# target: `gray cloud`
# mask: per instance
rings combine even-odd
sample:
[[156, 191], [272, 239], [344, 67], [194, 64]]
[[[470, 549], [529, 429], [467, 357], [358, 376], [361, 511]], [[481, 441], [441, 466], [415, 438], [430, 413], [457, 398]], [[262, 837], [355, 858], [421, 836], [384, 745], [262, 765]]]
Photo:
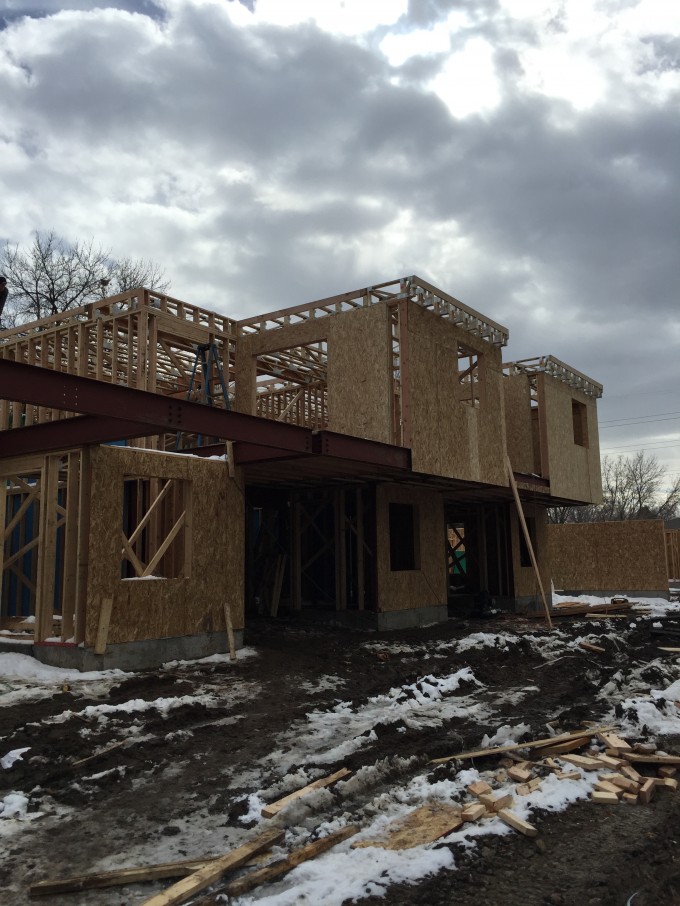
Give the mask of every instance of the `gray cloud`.
[[[645, 393], [680, 385], [680, 357], [667, 344], [680, 341], [677, 299], [680, 171], [677, 95], [649, 96], [648, 86], [619, 84], [617, 102], [581, 111], [525, 88], [518, 46], [537, 46], [542, 38], [533, 24], [511, 22], [493, 0], [466, 7], [474, 23], [464, 36], [482, 36], [492, 44], [502, 100], [495, 110], [457, 120], [428, 86], [446, 57], [414, 57], [396, 69], [375, 47], [321, 31], [313, 25], [236, 27], [228, 16], [229, 6], [168, 5], [162, 16], [153, 12], [164, 4], [112, 3], [65, 21], [60, 17], [35, 18], [49, 4], [14, 4], [15, 21], [0, 34], [0, 175], [7, 187], [0, 216], [0, 235], [17, 242], [36, 229], [54, 228], [70, 237], [95, 235], [120, 254], [152, 256], [167, 268], [177, 296], [242, 317], [416, 271], [511, 329], [511, 359], [551, 352], [612, 387]], [[657, 33], [649, 38], [644, 63], [651, 77], [677, 68], [678, 38]], [[399, 29], [427, 27], [445, 19], [455, 3], [412, 1]], [[604, 413], [618, 415], [615, 392]], [[548, 28], [565, 28], [559, 15]]]

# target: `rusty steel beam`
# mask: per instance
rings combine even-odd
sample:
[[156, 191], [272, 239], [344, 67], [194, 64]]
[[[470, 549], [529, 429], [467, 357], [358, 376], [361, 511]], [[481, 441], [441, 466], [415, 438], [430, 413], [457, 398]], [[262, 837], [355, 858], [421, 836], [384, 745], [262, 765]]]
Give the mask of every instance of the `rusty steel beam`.
[[[164, 396], [157, 394], [4, 359], [0, 359], [0, 398], [93, 416], [101, 416], [139, 425], [131, 436], [149, 435], [163, 431], [194, 433], [236, 441], [242, 441], [299, 453], [312, 453], [312, 431], [306, 428], [272, 421], [249, 415]], [[15, 431], [30, 431], [36, 428], [45, 429], [45, 435], [50, 434], [47, 424], [0, 433], [0, 455], [6, 456], [4, 445]], [[68, 419], [50, 424], [51, 432], [58, 437], [65, 424], [73, 420]], [[94, 436], [90, 442], [97, 443]]]
[[314, 433], [313, 444], [313, 449], [316, 454], [343, 459], [347, 459], [362, 463], [407, 470], [411, 469], [411, 453], [410, 449], [325, 430]]

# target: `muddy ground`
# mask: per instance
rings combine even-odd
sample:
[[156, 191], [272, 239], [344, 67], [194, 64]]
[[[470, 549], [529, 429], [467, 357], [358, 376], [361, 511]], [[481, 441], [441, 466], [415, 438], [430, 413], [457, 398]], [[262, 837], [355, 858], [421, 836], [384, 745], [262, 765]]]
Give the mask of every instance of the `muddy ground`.
[[[30, 799], [29, 812], [43, 815], [0, 839], [0, 902], [9, 906], [33, 902], [133, 906], [164, 886], [158, 883], [29, 900], [27, 887], [36, 880], [86, 873], [107, 863], [121, 867], [196, 856], [234, 829], [243, 830], [248, 794], [280, 781], [281, 771], [269, 759], [276, 741], [295, 771], [295, 744], [288, 731], [312, 709], [330, 708], [340, 700], [357, 704], [428, 674], [444, 675], [469, 666], [499, 704], [491, 727], [472, 720], [453, 720], [441, 727], [376, 726], [376, 738], [346, 758], [317, 764], [329, 773], [343, 766], [355, 769], [386, 760], [380, 781], [386, 788], [419, 771], [434, 771], [434, 778], [454, 776], [456, 764], [430, 768], [427, 760], [480, 746], [482, 736], [504, 722], [530, 724], [532, 737], [546, 737], [548, 721], [559, 732], [579, 728], [582, 721], [599, 721], [612, 705], [595, 698], [610, 676], [634, 672], [656, 689], [660, 639], [650, 634], [651, 618], [626, 631], [624, 644], [607, 636], [612, 624], [589, 624], [587, 630], [601, 635], [606, 654], [571, 651], [549, 661], [527, 636], [545, 637], [542, 623], [507, 617], [480, 622], [455, 620], [425, 629], [380, 634], [345, 630], [285, 620], [250, 622], [246, 641], [258, 654], [230, 663], [182, 665], [125, 677], [92, 696], [80, 683], [57, 685], [48, 697], [7, 706], [0, 710], [1, 753], [30, 746], [23, 760], [0, 772], [0, 799], [10, 791], [23, 791]], [[680, 903], [680, 792], [662, 791], [647, 805], [601, 806], [584, 800], [561, 812], [533, 816], [540, 835], [533, 839], [516, 834], [480, 838], [472, 851], [455, 850], [457, 870], [440, 872], [415, 884], [392, 884], [383, 897], [364, 897], [364, 904], [502, 904], [506, 906], [669, 906]], [[479, 647], [460, 652], [445, 643], [478, 631], [526, 634], [528, 639], [506, 649]], [[103, 721], [87, 707], [187, 696], [187, 703], [167, 712], [115, 711], [115, 719]], [[317, 818], [354, 811], [365, 792], [330, 796]], [[584, 634], [584, 621], [560, 620], [559, 630], [574, 637]], [[500, 700], [509, 686], [531, 688], [518, 704]], [[128, 742], [78, 767], [73, 763], [124, 739]], [[663, 749], [680, 754], [680, 739], [665, 737]], [[319, 677], [336, 677], [335, 683], [319, 683]]]

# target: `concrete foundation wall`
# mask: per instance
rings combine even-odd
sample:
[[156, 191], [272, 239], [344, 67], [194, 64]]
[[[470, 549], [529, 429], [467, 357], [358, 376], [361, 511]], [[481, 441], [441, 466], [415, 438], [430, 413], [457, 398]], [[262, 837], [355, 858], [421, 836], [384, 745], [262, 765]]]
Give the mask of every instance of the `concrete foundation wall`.
[[[22, 653], [29, 653], [43, 663], [59, 667], [84, 671], [93, 671], [117, 668], [123, 670], [149, 669], [174, 660], [193, 660], [229, 651], [226, 632], [215, 632], [182, 637], [154, 639], [109, 645], [103, 655], [96, 655], [93, 650], [74, 645], [52, 644], [36, 645], [29, 651], [22, 649]], [[243, 647], [243, 631], [239, 630], [234, 633], [236, 649]]]

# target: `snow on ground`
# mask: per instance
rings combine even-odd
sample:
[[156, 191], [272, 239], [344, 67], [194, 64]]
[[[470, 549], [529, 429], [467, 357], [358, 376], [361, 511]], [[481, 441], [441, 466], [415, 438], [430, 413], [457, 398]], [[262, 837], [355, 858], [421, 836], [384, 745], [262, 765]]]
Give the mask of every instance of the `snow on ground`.
[[[363, 766], [330, 790], [318, 790], [281, 813], [286, 832], [285, 846], [273, 849], [273, 857], [353, 823], [361, 832], [323, 855], [298, 867], [283, 879], [230, 902], [268, 906], [296, 906], [302, 902], [335, 906], [371, 895], [382, 895], [390, 884], [403, 881], [413, 883], [444, 868], [456, 868], [451, 849], [430, 844], [396, 852], [373, 846], [352, 847], [354, 843], [381, 837], [390, 823], [429, 803], [460, 804], [471, 800], [466, 788], [473, 780], [486, 779], [499, 792], [515, 792], [515, 784], [494, 782], [494, 771], [425, 766], [419, 757], [395, 757]], [[459, 720], [494, 727], [500, 703], [518, 703], [538, 687], [506, 688], [501, 695], [479, 683], [470, 667], [464, 666], [448, 674], [431, 674], [360, 702], [342, 700], [326, 708], [315, 708], [272, 742], [272, 753], [229, 780], [229, 789], [252, 788], [241, 822], [258, 828], [234, 828], [216, 821], [211, 802], [203, 803], [173, 822], [177, 835], [152, 839], [135, 849], [139, 861], [156, 862], [181, 858], [187, 839], [194, 853], [218, 854], [242, 843], [270, 824], [260, 816], [264, 802], [279, 798], [330, 772], [349, 755], [371, 746], [381, 725], [413, 730], [442, 726], [450, 736]], [[596, 696], [604, 707], [611, 704], [610, 721], [635, 736], [680, 734], [680, 658], [659, 658], [612, 675]], [[456, 654], [487, 647], [510, 652], [514, 646], [529, 644], [548, 664], [559, 658], [579, 656], [575, 650], [580, 639], [617, 647], [642, 617], [631, 615], [631, 620], [612, 621], [605, 626], [583, 621], [583, 635], [576, 638], [557, 627], [551, 632], [477, 632], [463, 639], [412, 644], [369, 642], [364, 647], [410, 660], [436, 658], [445, 650]], [[258, 694], [257, 683], [229, 683], [221, 689], [208, 676], [195, 695], [145, 701], [134, 699], [119, 705], [92, 705], [80, 713], [97, 721], [115, 719], [117, 712], [139, 714], [141, 734], [145, 712], [165, 713], [184, 704], [202, 703], [209, 707]], [[589, 796], [598, 775], [578, 773], [578, 779], [563, 781], [550, 774], [530, 796], [515, 796], [512, 811], [530, 822], [540, 810], [559, 811]], [[0, 703], [4, 701], [3, 680], [52, 691], [63, 681], [102, 684], [117, 682], [125, 673], [80, 674], [27, 664], [14, 654], [0, 656]], [[29, 810], [29, 797], [15, 790], [0, 800], [0, 837], [38, 816]], [[447, 843], [473, 847], [481, 836], [514, 833], [498, 818], [464, 826], [447, 837]], [[518, 707], [516, 720], [496, 727], [493, 735], [479, 736], [479, 747], [518, 741], [531, 732]], [[311, 696], [340, 688], [344, 680], [332, 674], [301, 686]], [[175, 670], [191, 664], [229, 663], [228, 656], [218, 655], [192, 662], [171, 662], [163, 666]], [[654, 617], [680, 610], [662, 599], [651, 599]], [[114, 855], [91, 868], [99, 871], [119, 866], [121, 857]], [[180, 766], [168, 765], [162, 779], [171, 786]], [[95, 784], [111, 771], [80, 778], [80, 784]], [[16, 749], [2, 757], [2, 767], [24, 753]], [[581, 596], [578, 600], [601, 604], [604, 599]], [[238, 658], [256, 655], [254, 649], [242, 649]], [[52, 720], [71, 719], [68, 710]]]
[[31, 656], [12, 652], [0, 652], [0, 707], [52, 696], [63, 684], [76, 685], [80, 694], [95, 697], [103, 694], [114, 684], [131, 675], [117, 669], [85, 672], [46, 665]]
[[442, 726], [444, 722], [461, 717], [483, 720], [490, 711], [476, 700], [474, 694], [453, 696], [463, 684], [467, 687], [481, 687], [470, 668], [466, 667], [451, 675], [438, 677], [429, 675], [412, 684], [391, 688], [388, 693], [370, 698], [362, 705], [354, 708], [351, 702], [343, 701], [328, 710], [316, 710], [308, 714], [305, 721], [297, 723], [276, 742], [290, 751], [275, 750], [267, 760], [287, 772], [294, 764], [329, 764], [341, 760], [375, 740], [374, 729], [377, 725], [388, 725], [402, 722], [408, 727], [416, 729], [426, 726]]

